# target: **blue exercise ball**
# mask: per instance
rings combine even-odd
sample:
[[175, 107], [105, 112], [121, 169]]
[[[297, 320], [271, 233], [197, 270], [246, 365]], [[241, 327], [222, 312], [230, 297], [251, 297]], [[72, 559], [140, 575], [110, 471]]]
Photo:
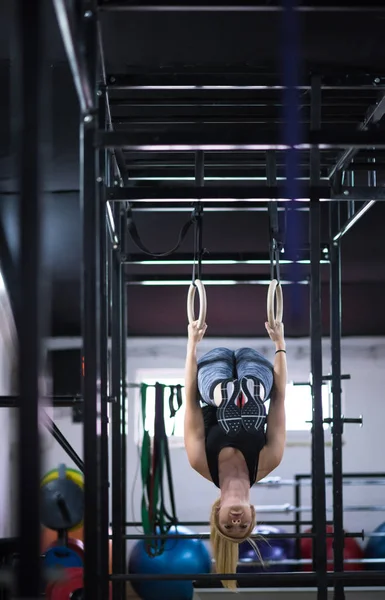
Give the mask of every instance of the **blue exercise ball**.
[[[211, 573], [211, 557], [206, 547], [202, 541], [197, 539], [178, 539], [172, 538], [165, 542], [164, 549], [161, 555], [153, 557], [146, 552], [146, 540], [141, 540], [135, 544], [130, 555], [128, 569], [130, 574], [180, 574]], [[157, 580], [149, 581], [142, 581], [132, 581], [132, 586], [138, 595], [144, 600], [158, 600], [162, 598], [169, 600], [191, 600], [193, 596], [193, 581], [161, 581]], [[169, 533], [174, 535], [195, 533], [184, 527], [178, 526], [170, 529]]]
[[[377, 527], [373, 533], [382, 533], [384, 536], [370, 536], [368, 542], [364, 551], [364, 559], [385, 559], [385, 523], [383, 523]], [[369, 570], [385, 570], [385, 563], [365, 563], [365, 568]]]
[[[287, 533], [282, 529], [271, 526], [258, 525], [253, 531], [253, 534], [261, 536], [261, 539], [256, 538], [254, 541], [261, 555], [263, 564], [261, 564], [260, 559], [257, 553], [250, 543], [246, 541], [240, 544], [239, 551], [239, 562], [238, 573], [281, 572], [292, 571], [292, 566], [284, 563], [285, 560], [294, 558], [295, 554], [295, 545], [293, 539], [283, 538], [269, 538], [268, 534], [274, 534]], [[275, 564], [269, 565], [270, 561], [282, 562], [282, 564]], [[259, 565], [253, 565], [249, 563], [259, 563]]]

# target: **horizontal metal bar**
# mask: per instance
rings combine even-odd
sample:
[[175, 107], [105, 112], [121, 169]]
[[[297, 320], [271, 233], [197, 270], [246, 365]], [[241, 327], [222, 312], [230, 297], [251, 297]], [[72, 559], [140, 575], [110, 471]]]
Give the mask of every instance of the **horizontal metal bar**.
[[[165, 274], [155, 275], [151, 274], [141, 275], [126, 274], [126, 284], [132, 286], [132, 285], [163, 286], [189, 286], [191, 283], [191, 278], [189, 279], [184, 275], [163, 275]], [[204, 286], [213, 285], [270, 285], [271, 281], [267, 275], [264, 277], [252, 275], [254, 276], [242, 274], [236, 275], [232, 274], [220, 275], [214, 274], [204, 278]], [[289, 280], [281, 279], [280, 282], [281, 285], [291, 285], [293, 284], [308, 285], [308, 280], [306, 279], [294, 282]]]
[[70, 3], [64, 0], [53, 0], [54, 6], [59, 27], [75, 85], [80, 104], [81, 110], [84, 114], [90, 112], [94, 109], [93, 94], [88, 72], [83, 57], [80, 47], [79, 32], [79, 27], [75, 32], [74, 20], [78, 15], [74, 8], [71, 15]]
[[[177, 539], [210, 539], [210, 532], [200, 532], [198, 533], [188, 533], [152, 534], [128, 534], [124, 535], [124, 539], [129, 540], [154, 540]], [[315, 533], [310, 532], [296, 533], [291, 533], [283, 532], [275, 533], [265, 532], [262, 537], [274, 539], [302, 539], [315, 538]], [[346, 538], [363, 538], [363, 532], [348, 532], [344, 534]], [[261, 535], [257, 533], [251, 535], [250, 538], [255, 539], [259, 539]], [[326, 538], [334, 538], [334, 533], [326, 533]], [[109, 536], [112, 540], [112, 535]]]
[[[46, 400], [48, 405], [52, 404], [53, 407], [59, 408], [72, 407], [83, 403], [83, 398], [80, 396], [68, 396], [65, 395], [61, 396], [46, 396], [42, 398], [42, 405]], [[14, 407], [17, 408], [18, 406], [19, 396], [0, 396], [0, 408], [4, 408], [6, 407], [10, 408]]]
[[[110, 201], [131, 201], [163, 199], [168, 200], [178, 200], [187, 202], [198, 199], [204, 200], [207, 199], [211, 200], [238, 199], [253, 201], [260, 200], [264, 201], [273, 200], [288, 200], [287, 195], [287, 190], [285, 186], [276, 186], [272, 187], [262, 186], [226, 186], [208, 185], [200, 187], [191, 185], [181, 186], [164, 186], [116, 187], [109, 188], [107, 192], [107, 196]], [[311, 194], [318, 198], [329, 199], [331, 191], [329, 186], [322, 186], [314, 188], [302, 186], [299, 190], [299, 198], [308, 199]], [[381, 188], [383, 193], [385, 199], [385, 189]], [[374, 188], [370, 188], [374, 194]]]
[[[187, 533], [174, 534], [174, 533], [158, 535], [152, 534], [128, 534], [124, 535], [124, 539], [129, 540], [155, 540], [178, 539], [199, 539], [206, 540], [210, 538], [210, 532], [198, 533]], [[309, 532], [300, 534], [281, 532], [283, 533], [272, 533], [266, 532], [263, 537], [274, 539], [291, 539], [314, 538], [315, 534]], [[261, 535], [255, 534], [249, 536], [253, 539], [258, 539]], [[327, 533], [327, 537], [333, 538], [335, 536], [331, 533]], [[356, 536], [361, 538], [361, 533]], [[109, 536], [112, 540], [112, 535]]]
[[[237, 72], [228, 71], [224, 72], [195, 71], [191, 72], [187, 69], [182, 72], [163, 72], [156, 71], [143, 73], [117, 74], [108, 74], [107, 81], [110, 91], [119, 90], [142, 89], [146, 90], [159, 89], [190, 89], [201, 95], [204, 90], [224, 89], [228, 88], [235, 92], [236, 88], [243, 90], [277, 91], [285, 89], [280, 74], [272, 72], [267, 73], [257, 69], [242, 68]], [[368, 91], [377, 89], [385, 84], [384, 75], [377, 72], [372, 74], [368, 73], [362, 74], [326, 75], [322, 77], [322, 89], [327, 90], [339, 90], [343, 91], [368, 89]], [[296, 89], [306, 90], [311, 89], [310, 76], [303, 79]]]
[[[262, 265], [270, 265], [270, 258], [268, 253], [254, 252], [256, 253], [210, 253], [204, 255], [204, 265], [226, 265], [239, 264]], [[195, 262], [189, 253], [177, 253], [165, 259], [155, 259], [142, 253], [132, 253], [125, 255], [121, 255], [121, 262], [128, 264], [136, 264], [152, 266], [155, 265], [191, 265]], [[291, 264], [295, 261], [301, 264], [310, 264], [309, 251], [306, 249], [298, 250], [297, 254], [294, 258], [287, 252], [280, 257], [280, 265]], [[328, 249], [324, 244], [321, 248], [321, 253], [325, 253]], [[329, 261], [325, 259], [321, 262], [328, 265]]]
[[[375, 205], [375, 200], [368, 200], [353, 214], [343, 226], [339, 232], [333, 237], [333, 242], [336, 242], [342, 238], [359, 220], [367, 211]], [[385, 188], [378, 188], [383, 190], [385, 193]]]
[[[231, 152], [241, 150], [247, 151], [272, 149], [279, 150], [286, 150], [290, 147], [283, 142], [281, 134], [277, 131], [270, 131], [239, 124], [222, 126], [215, 124], [201, 125], [195, 128], [178, 128], [154, 126], [150, 127], [133, 125], [129, 131], [99, 131], [96, 136], [96, 143], [99, 147], [120, 148], [133, 151], [186, 152], [198, 150]], [[385, 149], [385, 140], [383, 132], [377, 130], [369, 131], [340, 130], [336, 127], [328, 130], [309, 131], [294, 149], [301, 150], [307, 150], [311, 148], [319, 148], [323, 150], [354, 147], [359, 149], [374, 148]]]
[[[212, 0], [209, 3], [200, 1], [193, 2], [189, 1], [167, 2], [156, 0], [143, 0], [139, 2], [131, 0], [123, 0], [117, 1], [101, 0], [99, 6], [99, 10], [112, 11], [169, 12], [199, 12], [203, 11], [208, 12], [281, 12], [285, 10], [284, 5], [279, 3], [271, 4], [257, 2], [253, 0], [243, 0], [238, 4], [233, 0], [227, 2], [223, 0]], [[370, 5], [363, 4], [359, 5], [345, 4], [342, 0], [337, 4], [330, 3], [318, 4], [312, 4], [309, 2], [305, 4], [298, 4], [293, 10], [300, 12], [355, 13], [369, 12], [380, 13], [385, 11], [384, 5], [372, 1]]]
[[[351, 472], [343, 474], [343, 479], [366, 479], [370, 478], [377, 479], [381, 479], [385, 480], [385, 472], [370, 472], [372, 473], [364, 472]], [[313, 478], [311, 473], [302, 473], [300, 474], [296, 474], [295, 476], [297, 480], [305, 480]], [[332, 473], [326, 473], [325, 476], [326, 479], [332, 479], [333, 476]]]
[[[109, 577], [113, 581], [170, 581], [174, 580], [193, 581], [213, 583], [214, 581], [229, 580], [235, 579], [239, 581], [252, 583], [253, 587], [267, 587], [300, 586], [309, 587], [316, 586], [319, 578], [315, 572], [300, 572], [276, 573], [272, 572], [270, 573], [248, 573], [226, 574], [210, 573], [176, 574], [171, 573], [167, 574], [163, 573], [123, 574], [116, 574]], [[328, 587], [332, 585], [334, 581], [343, 581], [350, 586], [365, 586], [384, 585], [384, 576], [383, 571], [349, 571], [334, 573], [328, 571], [327, 576]]]
[[[268, 208], [264, 206], [262, 200], [257, 203], [242, 201], [234, 201], [224, 199], [224, 201], [205, 201], [204, 206], [205, 213], [210, 212], [267, 212]], [[161, 201], [140, 201], [136, 204], [135, 201], [131, 203], [131, 208], [135, 209], [135, 212], [187, 212], [191, 213], [191, 202]], [[309, 212], [309, 207], [304, 203], [297, 203], [291, 208], [300, 212]], [[278, 211], [281, 212], [285, 210], [283, 207], [278, 207]]]
[[[285, 520], [264, 520], [263, 523], [259, 522], [260, 526], [266, 525], [271, 526], [284, 526], [282, 525], [290, 526], [295, 526], [291, 521]], [[195, 527], [202, 526], [209, 527], [210, 524], [206, 521], [181, 521], [176, 525], [180, 526], [191, 527]], [[133, 528], [142, 527], [142, 522], [131, 521], [126, 523], [126, 527], [130, 527]], [[313, 521], [308, 520], [306, 521], [300, 521], [300, 526], [311, 526], [314, 524]], [[334, 522], [330, 521], [326, 523], [331, 526]]]
[[[240, 200], [251, 202], [276, 200], [289, 202], [292, 200], [287, 197], [287, 188], [283, 186], [227, 185], [209, 185], [200, 187], [191, 185], [180, 186], [172, 185], [118, 187], [108, 187], [107, 196], [108, 200], [121, 202], [125, 201], [136, 202], [151, 200], [164, 201], [191, 202], [197, 200], [208, 200], [222, 202]], [[331, 200], [346, 201], [350, 200], [361, 201], [369, 200], [372, 204], [375, 200], [385, 200], [385, 187], [343, 187], [340, 194], [332, 194], [330, 186], [322, 186], [316, 187], [300, 184], [296, 201], [309, 201], [312, 196], [323, 200]], [[371, 204], [367, 207], [361, 207], [357, 213], [361, 214], [370, 208]]]

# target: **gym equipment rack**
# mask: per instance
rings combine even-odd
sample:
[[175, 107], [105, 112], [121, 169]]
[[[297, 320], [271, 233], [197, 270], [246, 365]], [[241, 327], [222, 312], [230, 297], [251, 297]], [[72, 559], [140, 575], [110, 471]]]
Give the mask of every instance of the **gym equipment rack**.
[[[104, 600], [108, 595], [108, 388], [112, 388], [112, 475], [113, 599], [123, 599], [125, 581], [137, 578], [211, 580], [232, 579], [233, 575], [127, 575], [124, 533], [126, 518], [125, 410], [126, 284], [122, 266], [127, 259], [125, 248], [127, 208], [142, 210], [161, 210], [167, 207], [182, 211], [196, 196], [214, 210], [238, 209], [266, 210], [268, 201], [285, 199], [298, 208], [310, 211], [309, 261], [310, 265], [312, 389], [313, 399], [313, 507], [315, 544], [314, 573], [258, 574], [262, 586], [293, 585], [316, 585], [319, 600], [326, 600], [328, 586], [334, 586], [336, 600], [344, 600], [344, 585], [382, 585], [383, 573], [343, 573], [343, 516], [341, 439], [342, 434], [340, 337], [341, 333], [341, 268], [340, 239], [376, 201], [385, 200], [385, 189], [372, 185], [355, 187], [348, 178], [349, 170], [374, 172], [373, 162], [385, 147], [383, 133], [372, 128], [384, 116], [384, 74], [336, 71], [317, 73], [307, 64], [304, 77], [295, 87], [309, 92], [310, 121], [303, 125], [295, 150], [308, 177], [295, 199], [276, 186], [242, 184], [198, 187], [170, 185], [147, 188], [129, 181], [127, 150], [145, 155], [151, 152], [219, 152], [224, 165], [230, 151], [247, 151], [265, 183], [266, 149], [277, 152], [278, 171], [282, 171], [282, 155], [295, 148], [283, 139], [281, 130], [251, 128], [228, 112], [229, 124], [220, 112], [217, 123], [182, 125], [164, 105], [178, 86], [184, 86], [198, 108], [200, 100], [218, 87], [231, 86], [235, 99], [259, 94], [275, 96], [285, 90], [281, 80], [269, 67], [212, 71], [188, 67], [184, 72], [164, 71], [105, 74], [102, 25], [104, 11], [209, 10], [283, 11], [281, 4], [245, 1], [238, 4], [223, 1], [179, 3], [83, 0], [77, 3], [53, 0], [58, 22], [79, 100], [80, 160], [80, 192], [83, 226], [82, 311], [84, 370], [84, 458], [86, 515], [84, 525], [85, 559], [85, 600]], [[19, 56], [18, 71], [13, 79], [19, 108], [19, 149], [21, 220], [20, 291], [16, 319], [20, 347], [19, 364], [20, 460], [19, 475], [19, 568], [22, 576], [18, 578], [18, 598], [39, 597], [41, 583], [39, 494], [40, 468], [39, 439], [39, 386], [41, 349], [44, 318], [44, 295], [41, 250], [42, 207], [39, 182], [42, 168], [40, 153], [43, 51], [42, 3], [16, 0]], [[326, 573], [326, 534], [324, 438], [321, 396], [322, 368], [320, 281], [321, 240], [320, 235], [320, 199], [330, 201], [330, 237], [328, 248], [331, 289], [330, 297], [332, 358], [333, 426], [334, 573]], [[122, 90], [147, 89], [149, 102], [169, 120], [167, 126], [154, 125], [145, 129], [131, 121], [127, 130], [114, 130], [115, 110], [122, 102]], [[373, 102], [358, 130], [354, 123], [341, 126], [329, 120], [326, 98], [329, 90], [338, 90], [347, 96], [372, 93]], [[346, 3], [318, 5], [300, 2], [296, 10], [337, 12], [370, 11], [375, 15], [385, 12], [382, 0], [353, 8]], [[107, 367], [107, 335], [109, 318], [112, 323], [112, 371], [110, 382]], [[348, 221], [342, 218], [343, 206], [348, 206]], [[255, 574], [241, 575], [237, 579], [257, 578]], [[296, 200], [300, 197], [309, 201], [306, 206]], [[147, 114], [138, 102], [139, 115]], [[364, 149], [364, 161], [356, 159]], [[321, 124], [321, 108], [326, 125]]]

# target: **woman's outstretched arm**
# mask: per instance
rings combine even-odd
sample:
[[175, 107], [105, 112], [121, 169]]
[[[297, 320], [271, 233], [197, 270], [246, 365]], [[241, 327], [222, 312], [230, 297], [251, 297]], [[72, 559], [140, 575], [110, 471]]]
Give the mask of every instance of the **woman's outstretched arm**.
[[276, 351], [274, 363], [274, 381], [269, 410], [267, 418], [267, 429], [266, 434], [267, 440], [266, 447], [270, 459], [275, 467], [280, 464], [284, 451], [286, 440], [286, 428], [285, 399], [287, 379], [286, 344], [285, 346], [283, 323], [276, 323], [274, 329], [270, 328], [268, 324], [265, 324], [270, 337], [275, 344]]
[[198, 470], [199, 464], [205, 456], [204, 447], [205, 432], [202, 411], [198, 401], [197, 374], [197, 356], [196, 358], [197, 345], [203, 337], [207, 327], [206, 324], [200, 331], [197, 327], [197, 322], [189, 325], [188, 334], [188, 340], [185, 367], [185, 399], [184, 440], [185, 446], [189, 461], [192, 467]]

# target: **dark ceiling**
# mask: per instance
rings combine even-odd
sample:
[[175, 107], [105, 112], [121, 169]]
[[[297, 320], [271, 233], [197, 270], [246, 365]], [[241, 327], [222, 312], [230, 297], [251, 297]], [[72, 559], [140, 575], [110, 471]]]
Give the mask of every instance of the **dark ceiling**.
[[[282, 89], [250, 89], [250, 81], [255, 86], [282, 80], [283, 55], [289, 50], [284, 45], [282, 12], [186, 12], [114, 11], [102, 10], [100, 16], [114, 130], [127, 131], [174, 140], [183, 131], [196, 140], [209, 125], [224, 140], [253, 132], [259, 141], [282, 129], [285, 116]], [[52, 334], [58, 336], [80, 336], [80, 286], [81, 230], [79, 193], [78, 102], [51, 2], [47, 2], [46, 38], [47, 66], [46, 129], [44, 133], [44, 186], [46, 205], [44, 256], [52, 292]], [[301, 81], [309, 83], [310, 71], [321, 73], [328, 86], [323, 93], [322, 121], [329, 131], [356, 130], [370, 108], [380, 101], [385, 90], [384, 12], [330, 12], [300, 13]], [[209, 250], [203, 265], [203, 280], [207, 282], [209, 333], [215, 336], [264, 336], [267, 286], [253, 282], [269, 278], [269, 264], [209, 264], [213, 259], [254, 259], [268, 256], [269, 228], [266, 202], [245, 203], [218, 204], [206, 203], [204, 217], [204, 246]], [[378, 201], [354, 226], [342, 240], [343, 267], [342, 271], [343, 335], [385, 335], [385, 249], [381, 233], [385, 215], [385, 202]], [[151, 203], [133, 202], [133, 215], [143, 242], [155, 252], [164, 252], [175, 245], [180, 229], [192, 213], [188, 201], [183, 212], [158, 203], [152, 196], [158, 190], [161, 198], [167, 185], [171, 197], [183, 198], [184, 187], [194, 185], [194, 151], [123, 151], [128, 178], [136, 196], [146, 197], [146, 186]], [[129, 283], [127, 287], [127, 316], [130, 336], [178, 336], [186, 334], [186, 293], [192, 265], [132, 264], [126, 266]], [[13, 149], [12, 126], [17, 118], [10, 91], [13, 71], [12, 50], [12, 2], [0, 6], [0, 81], [1, 85], [0, 148], [1, 245], [0, 258], [11, 293], [16, 286], [14, 264], [17, 258], [17, 182]], [[266, 185], [265, 152], [260, 150], [223, 152], [205, 151], [205, 186], [224, 188]], [[285, 324], [287, 337], [307, 336], [309, 331], [309, 285], [285, 285]], [[286, 239], [308, 257], [309, 214], [304, 203], [301, 211], [288, 215]], [[376, 158], [377, 187], [385, 185], [384, 151], [364, 150], [355, 155], [355, 185], [368, 186], [367, 163]], [[321, 151], [321, 184], [328, 185], [328, 174], [342, 152], [339, 148]], [[328, 264], [322, 266], [323, 333], [328, 334], [329, 320]], [[309, 129], [310, 109], [309, 89], [300, 90], [298, 111], [303, 127]], [[299, 153], [299, 175], [305, 183], [309, 178], [309, 151]], [[328, 244], [328, 202], [321, 206], [322, 243]], [[278, 182], [285, 183], [285, 154], [281, 150], [276, 153]], [[191, 231], [179, 250], [183, 258], [192, 258], [193, 240]], [[185, 280], [185, 285], [138, 285], [141, 280]], [[145, 259], [127, 235], [129, 259]], [[301, 265], [297, 274], [302, 281], [309, 277], [309, 265]], [[121, 75], [130, 76], [131, 89], [120, 89]], [[292, 268], [282, 264], [282, 278], [292, 278]], [[343, 217], [347, 219], [347, 203], [343, 201]], [[381, 119], [375, 128], [384, 131]], [[209, 285], [219, 279], [226, 284]], [[184, 89], [170, 89], [182, 83]], [[230, 88], [232, 80], [239, 88]], [[346, 182], [353, 171], [347, 171]]]

